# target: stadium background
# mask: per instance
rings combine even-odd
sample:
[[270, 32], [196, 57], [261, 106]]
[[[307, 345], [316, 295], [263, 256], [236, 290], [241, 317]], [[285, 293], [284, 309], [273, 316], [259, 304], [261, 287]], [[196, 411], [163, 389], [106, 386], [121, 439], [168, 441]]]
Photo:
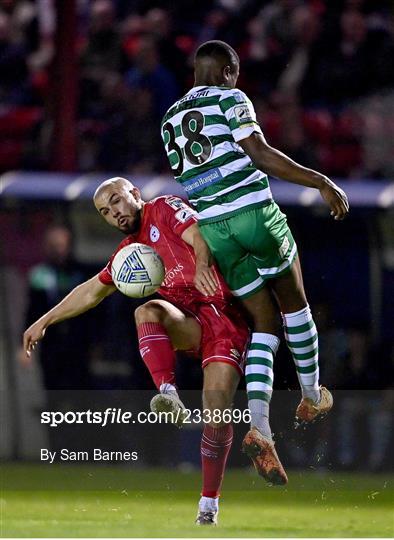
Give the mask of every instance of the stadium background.
[[[170, 426], [140, 427], [131, 434], [123, 429], [88, 433], [70, 427], [47, 431], [39, 424], [39, 412], [48, 407], [54, 410], [80, 410], [110, 406], [146, 410], [154, 389], [137, 351], [132, 312], [138, 303], [116, 294], [75, 323], [55, 329], [42, 359], [26, 369], [19, 361], [21, 335], [29, 317], [40, 315], [40, 286], [32, 277], [31, 269], [49, 258], [44, 239], [49, 226], [68, 226], [73, 233], [72, 259], [59, 267], [71, 280], [88, 278], [105, 264], [120, 236], [100, 222], [90, 198], [99, 181], [118, 174], [134, 180], [147, 199], [165, 193], [183, 194], [172, 180], [160, 138], [159, 122], [165, 109], [192, 85], [192, 56], [196, 46], [207, 39], [224, 39], [236, 48], [241, 58], [240, 86], [251, 98], [268, 141], [301, 163], [315, 168], [334, 178], [348, 192], [352, 211], [344, 223], [334, 223], [311, 191], [273, 180], [273, 194], [286, 212], [300, 248], [307, 291], [320, 332], [322, 381], [335, 391], [336, 407], [324, 423], [302, 433], [292, 431], [291, 419], [298, 396], [295, 370], [284, 346], [276, 359], [273, 422], [282, 460], [290, 470], [357, 471], [387, 475], [392, 469], [393, 422], [392, 414], [394, 258], [393, 223], [394, 127], [394, 19], [391, 2], [354, 0], [332, 1], [187, 0], [176, 2], [132, 0], [0, 0], [0, 107], [1, 349], [1, 457], [8, 464], [37, 461], [40, 447], [95, 447], [122, 448], [133, 439], [143, 448], [138, 467], [198, 468], [199, 428], [177, 432]], [[178, 364], [178, 382], [187, 403], [198, 407], [202, 373], [197, 360], [181, 357]], [[248, 467], [247, 461], [238, 450], [244, 428], [239, 426], [230, 460], [231, 467]], [[11, 475], [9, 489], [20, 481]], [[245, 406], [242, 390], [237, 399]]]

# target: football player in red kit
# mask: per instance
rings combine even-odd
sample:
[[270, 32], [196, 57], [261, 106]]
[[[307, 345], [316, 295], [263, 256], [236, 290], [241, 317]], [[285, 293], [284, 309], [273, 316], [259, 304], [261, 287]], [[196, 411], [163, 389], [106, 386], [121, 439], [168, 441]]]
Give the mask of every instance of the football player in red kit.
[[[178, 396], [175, 384], [175, 349], [200, 353], [204, 370], [203, 397], [203, 409], [211, 411], [231, 409], [234, 394], [243, 370], [244, 355], [250, 332], [235, 306], [228, 288], [210, 259], [210, 253], [199, 232], [195, 212], [179, 198], [172, 196], [159, 197], [147, 203], [142, 200], [139, 190], [124, 178], [113, 178], [102, 183], [95, 192], [94, 201], [96, 208], [109, 225], [116, 227], [127, 236], [120, 244], [104, 269], [97, 275], [77, 287], [58, 304], [27, 329], [24, 334], [24, 349], [29, 357], [38, 340], [43, 339], [47, 326], [78, 315], [92, 308], [116, 290], [111, 277], [111, 263], [115, 253], [125, 245], [136, 242], [152, 246], [162, 258], [166, 269], [166, 276], [158, 292], [164, 299], [148, 301], [137, 309], [135, 313], [141, 355], [160, 393], [153, 401], [152, 406], [161, 411], [168, 406], [182, 411], [183, 405]], [[232, 424], [219, 417], [204, 424], [201, 446], [203, 485], [196, 524], [217, 524], [218, 500], [226, 462], [231, 445], [233, 432]], [[271, 452], [266, 458], [267, 467], [281, 467], [278, 457]]]

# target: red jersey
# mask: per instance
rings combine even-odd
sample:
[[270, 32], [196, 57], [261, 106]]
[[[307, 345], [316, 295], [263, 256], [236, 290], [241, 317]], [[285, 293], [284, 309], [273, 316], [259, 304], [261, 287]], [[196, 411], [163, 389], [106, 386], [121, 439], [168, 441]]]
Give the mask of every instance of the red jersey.
[[127, 236], [118, 246], [106, 266], [99, 274], [100, 281], [107, 285], [112, 284], [111, 267], [112, 261], [117, 252], [125, 246], [136, 242], [151, 246], [161, 257], [165, 266], [165, 277], [162, 285], [158, 291], [161, 296], [175, 303], [186, 307], [203, 303], [213, 304], [220, 309], [230, 302], [232, 298], [231, 294], [225, 282], [214, 265], [214, 270], [219, 286], [214, 296], [205, 296], [196, 289], [193, 282], [195, 274], [196, 261], [193, 248], [186, 243], [181, 237], [183, 232], [189, 227], [197, 222], [196, 213], [181, 199], [175, 196], [162, 196], [144, 204], [140, 231], [136, 234]]

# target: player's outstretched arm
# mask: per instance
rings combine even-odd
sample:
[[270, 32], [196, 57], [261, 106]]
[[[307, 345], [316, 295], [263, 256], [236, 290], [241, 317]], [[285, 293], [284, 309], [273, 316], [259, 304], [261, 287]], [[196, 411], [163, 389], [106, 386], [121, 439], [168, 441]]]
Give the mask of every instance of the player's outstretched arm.
[[32, 350], [34, 350], [36, 343], [43, 338], [47, 327], [67, 319], [75, 317], [85, 312], [99, 304], [104, 298], [111, 294], [116, 290], [115, 286], [102, 284], [97, 275], [74, 288], [65, 298], [30, 326], [23, 334], [23, 349], [27, 357], [30, 357]]
[[349, 210], [348, 200], [345, 192], [327, 177], [313, 170], [300, 165], [278, 150], [268, 145], [264, 137], [261, 133], [255, 132], [238, 143], [249, 156], [257, 168], [268, 174], [281, 179], [308, 187], [319, 189], [320, 193], [322, 197], [331, 209], [331, 215], [337, 220], [343, 220]]
[[215, 274], [212, 267], [213, 259], [208, 246], [202, 237], [196, 222], [183, 232], [181, 238], [187, 243], [192, 246], [196, 257], [196, 271], [194, 283], [198, 291], [207, 296], [215, 294], [218, 285]]

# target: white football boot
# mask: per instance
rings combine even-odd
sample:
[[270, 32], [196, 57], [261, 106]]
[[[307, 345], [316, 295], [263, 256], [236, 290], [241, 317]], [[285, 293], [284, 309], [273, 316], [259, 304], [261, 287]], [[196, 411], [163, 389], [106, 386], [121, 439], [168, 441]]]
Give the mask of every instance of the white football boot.
[[[168, 422], [175, 424], [180, 429], [187, 417], [187, 412], [185, 406], [179, 397], [175, 389], [172, 385], [163, 384], [160, 388], [161, 393], [154, 396], [151, 401], [150, 404], [151, 411], [157, 414], [164, 413], [161, 418]], [[168, 390], [168, 386], [172, 386], [171, 390]]]

